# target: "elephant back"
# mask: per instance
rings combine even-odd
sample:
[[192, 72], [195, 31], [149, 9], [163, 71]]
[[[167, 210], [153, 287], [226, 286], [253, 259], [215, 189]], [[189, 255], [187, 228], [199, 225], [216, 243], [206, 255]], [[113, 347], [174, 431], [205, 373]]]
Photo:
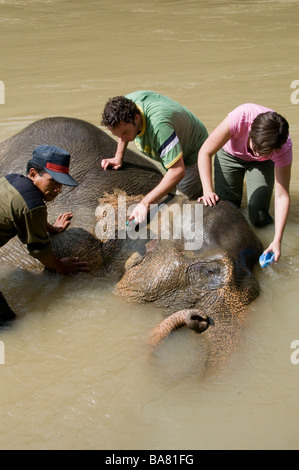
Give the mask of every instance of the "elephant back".
[[[110, 193], [117, 189], [122, 190], [132, 195], [145, 194], [155, 187], [162, 179], [161, 173], [150, 160], [130, 150], [127, 151], [121, 171], [103, 171], [101, 165], [102, 158], [114, 157], [117, 144], [115, 140], [102, 130], [94, 125], [83, 120], [67, 117], [50, 117], [34, 122], [18, 133], [0, 144], [0, 176], [10, 173], [25, 173], [27, 164], [31, 158], [33, 150], [40, 145], [55, 145], [68, 151], [71, 155], [70, 174], [86, 188], [98, 197], [103, 196], [106, 192]], [[64, 193], [76, 190], [75, 188], [65, 188]]]

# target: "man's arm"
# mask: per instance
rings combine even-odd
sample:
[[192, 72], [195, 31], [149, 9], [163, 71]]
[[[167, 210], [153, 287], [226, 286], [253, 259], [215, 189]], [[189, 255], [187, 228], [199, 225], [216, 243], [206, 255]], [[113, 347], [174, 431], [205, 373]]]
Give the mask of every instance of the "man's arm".
[[110, 166], [112, 166], [112, 169], [117, 170], [121, 168], [123, 159], [128, 143], [119, 138], [118, 141], [117, 149], [114, 158], [102, 159], [101, 164], [102, 168], [105, 170]]
[[61, 259], [57, 258], [52, 249], [51, 242], [48, 237], [47, 228], [47, 211], [45, 206], [25, 212], [26, 230], [26, 236], [21, 241], [27, 245], [30, 255], [37, 259], [49, 269], [55, 270], [61, 274], [66, 274], [64, 275], [75, 273], [81, 271], [89, 271], [87, 263], [76, 258], [67, 258]]
[[135, 220], [135, 223], [141, 223], [145, 220], [151, 204], [154, 204], [158, 202], [165, 196], [182, 180], [185, 175], [185, 166], [182, 156], [173, 166], [169, 168], [159, 184], [149, 193], [145, 196], [132, 212], [129, 218], [129, 221]]

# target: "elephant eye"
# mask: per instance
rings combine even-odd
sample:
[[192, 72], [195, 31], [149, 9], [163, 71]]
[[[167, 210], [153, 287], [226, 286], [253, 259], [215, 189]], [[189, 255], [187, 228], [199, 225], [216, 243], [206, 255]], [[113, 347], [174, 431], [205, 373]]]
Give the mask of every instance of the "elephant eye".
[[188, 275], [190, 284], [197, 283], [204, 284], [208, 284], [211, 286], [215, 286], [220, 284], [221, 278], [221, 269], [219, 265], [209, 266], [205, 264], [199, 263], [189, 265], [188, 270]]

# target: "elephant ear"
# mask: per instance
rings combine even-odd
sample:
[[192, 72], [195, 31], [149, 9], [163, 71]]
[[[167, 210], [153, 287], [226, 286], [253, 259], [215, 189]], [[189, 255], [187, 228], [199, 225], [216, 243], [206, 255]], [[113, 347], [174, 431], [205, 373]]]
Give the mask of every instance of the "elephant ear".
[[210, 291], [222, 288], [229, 282], [230, 277], [229, 275], [232, 269], [232, 260], [224, 253], [203, 252], [200, 257], [191, 258], [188, 263], [189, 253], [186, 260], [187, 262], [187, 271], [186, 269], [187, 282], [197, 290], [200, 288]]
[[207, 249], [199, 258], [193, 259], [189, 264], [186, 272], [189, 284], [190, 299], [193, 298], [192, 293], [195, 300], [201, 289], [209, 293], [208, 296], [212, 296], [213, 291], [218, 291], [218, 296], [224, 296], [223, 301], [229, 297], [234, 298], [235, 306], [239, 305], [240, 310], [247, 305], [259, 295], [259, 285], [252, 272], [251, 255], [251, 250], [242, 251], [239, 256], [235, 259], [225, 252], [221, 253], [208, 253]]

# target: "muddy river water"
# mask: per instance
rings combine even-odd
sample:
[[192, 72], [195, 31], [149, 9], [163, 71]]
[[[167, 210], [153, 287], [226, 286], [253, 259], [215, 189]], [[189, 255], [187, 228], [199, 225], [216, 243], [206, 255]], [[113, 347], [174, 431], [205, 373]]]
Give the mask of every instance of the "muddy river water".
[[[150, 89], [166, 95], [184, 104], [204, 122], [210, 133], [228, 112], [241, 103], [254, 102], [273, 108], [288, 118], [294, 149], [291, 190], [292, 204], [283, 242], [282, 258], [275, 267], [257, 271], [262, 293], [249, 307], [247, 323], [239, 347], [221, 372], [203, 380], [200, 371], [200, 338], [189, 331], [178, 331], [155, 355], [146, 346], [148, 332], [162, 317], [162, 312], [150, 305], [130, 305], [113, 294], [113, 278], [81, 274], [69, 279], [44, 273], [36, 279], [26, 272], [0, 265], [1, 290], [20, 318], [11, 329], [0, 332], [0, 449], [297, 449], [299, 445], [299, 367], [296, 350], [299, 339], [298, 287], [299, 273], [298, 223], [299, 219], [299, 61], [299, 0], [230, 1], [226, 0], [142, 0], [138, 2], [131, 0], [0, 0], [0, 104], [0, 141], [4, 140], [34, 121], [44, 117], [62, 115], [84, 119], [99, 126], [103, 107], [108, 98], [141, 89]], [[273, 226], [257, 231], [264, 244], [272, 240]]]

